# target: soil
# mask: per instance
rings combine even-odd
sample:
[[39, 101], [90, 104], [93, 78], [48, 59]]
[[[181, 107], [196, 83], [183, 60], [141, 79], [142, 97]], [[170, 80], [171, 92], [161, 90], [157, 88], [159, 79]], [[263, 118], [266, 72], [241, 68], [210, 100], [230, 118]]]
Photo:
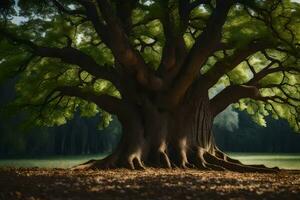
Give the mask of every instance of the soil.
[[116, 170], [86, 171], [74, 171], [66, 169], [46, 169], [32, 168], [28, 169], [4, 168], [0, 168], [0, 199], [7, 200], [13, 199], [44, 200], [52, 200], [68, 199], [72, 200], [87, 199], [101, 199], [108, 200], [118, 199], [126, 200], [141, 199], [145, 200], [150, 199], [170, 199], [174, 200], [195, 199], [291, 199], [293, 200], [300, 199], [300, 171], [292, 171], [285, 170], [278, 173], [271, 174], [255, 173], [242, 173], [211, 171], [185, 170], [179, 169], [166, 170], [160, 169], [147, 169], [143, 171], [134, 171], [122, 169]]

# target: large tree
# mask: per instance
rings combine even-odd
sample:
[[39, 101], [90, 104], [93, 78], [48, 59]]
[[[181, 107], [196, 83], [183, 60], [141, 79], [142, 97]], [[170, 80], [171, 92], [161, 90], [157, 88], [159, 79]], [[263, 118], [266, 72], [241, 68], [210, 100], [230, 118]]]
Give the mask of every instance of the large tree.
[[264, 166], [245, 166], [238, 161], [230, 158], [216, 147], [212, 132], [213, 118], [231, 104], [242, 109], [246, 109], [255, 121], [263, 125], [265, 116], [271, 115], [275, 118], [285, 118], [295, 130], [299, 130], [300, 96], [300, 4], [289, 0], [138, 0], [19, 0], [17, 4], [12, 0], [1, 1], [1, 57], [0, 65], [1, 77], [18, 76], [18, 82], [16, 86], [17, 96], [12, 108], [26, 110], [30, 123], [49, 126], [63, 124], [79, 110], [83, 116], [93, 116], [99, 112], [104, 116], [104, 125], [109, 122], [110, 114], [116, 115], [121, 123], [123, 132], [121, 140], [115, 152], [103, 160], [94, 160], [84, 164], [79, 168], [102, 168], [129, 167], [133, 169], [139, 169], [145, 166], [166, 167], [194, 167], [208, 169], [246, 171], [271, 171]]

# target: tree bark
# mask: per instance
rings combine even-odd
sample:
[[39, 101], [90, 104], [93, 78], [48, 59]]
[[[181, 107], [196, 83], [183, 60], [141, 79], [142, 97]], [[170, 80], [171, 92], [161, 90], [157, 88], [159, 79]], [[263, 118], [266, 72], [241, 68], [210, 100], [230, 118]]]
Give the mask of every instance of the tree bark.
[[274, 169], [269, 169], [263, 166], [248, 166], [242, 165], [239, 161], [232, 159], [218, 149], [215, 143], [212, 131], [213, 120], [214, 116], [211, 109], [207, 91], [200, 91], [199, 93], [191, 92], [185, 98], [181, 105], [170, 111], [161, 111], [148, 97], [143, 97], [140, 104], [131, 107], [127, 107], [123, 113], [119, 118], [123, 128], [123, 132], [121, 140], [115, 152], [104, 159], [99, 161], [95, 160], [85, 163], [74, 168], [75, 169], [96, 169], [101, 168], [103, 169], [123, 167], [133, 169], [144, 169], [146, 165], [152, 167], [171, 168], [175, 167], [184, 168], [192, 168], [222, 170], [231, 170], [241, 172], [274, 172]]

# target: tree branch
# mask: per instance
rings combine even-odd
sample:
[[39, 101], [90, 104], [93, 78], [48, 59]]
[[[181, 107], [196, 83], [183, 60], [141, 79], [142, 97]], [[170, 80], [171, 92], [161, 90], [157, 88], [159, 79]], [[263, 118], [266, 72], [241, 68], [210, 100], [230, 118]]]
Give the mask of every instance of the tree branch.
[[111, 67], [98, 65], [93, 58], [77, 49], [70, 47], [59, 48], [38, 46], [29, 40], [22, 39], [0, 28], [0, 35], [2, 35], [14, 43], [20, 45], [24, 45], [36, 56], [46, 57], [53, 58], [60, 58], [64, 62], [69, 64], [73, 64], [78, 66], [82, 69], [86, 71], [97, 78], [101, 79], [110, 80], [117, 88], [119, 85], [117, 72]]
[[230, 105], [233, 103], [235, 103], [239, 100], [243, 98], [251, 98], [256, 99], [260, 97], [260, 94], [258, 88], [254, 86], [242, 85], [233, 85], [229, 86], [223, 90], [213, 98], [210, 101], [210, 106], [212, 113], [213, 116], [215, 116], [224, 110]]
[[117, 15], [118, 17], [121, 21], [123, 28], [127, 35], [129, 34], [133, 27], [132, 20], [132, 14], [133, 10], [137, 7], [138, 3], [138, 0], [129, 0], [125, 1], [121, 0], [116, 0], [116, 5]]
[[93, 24], [96, 31], [102, 40], [111, 50], [116, 60], [130, 72], [134, 74], [137, 81], [143, 86], [149, 89], [153, 90], [157, 90], [161, 89], [162, 85], [162, 81], [154, 74], [146, 64], [140, 54], [134, 50], [130, 43], [127, 35], [125, 31], [122, 26], [121, 21], [114, 13], [115, 13], [110, 3], [106, 0], [99, 0], [93, 3], [88, 1], [80, 0], [80, 1], [87, 11], [87, 15]]
[[180, 25], [176, 24], [175, 19], [169, 14], [172, 12], [169, 7], [169, 1], [162, 1], [161, 6], [163, 10], [163, 15], [160, 20], [161, 20], [163, 27], [165, 42], [163, 47], [162, 56], [159, 68], [157, 73], [163, 78], [166, 85], [170, 84], [174, 77], [178, 74], [179, 70], [182, 65], [185, 58], [187, 54], [187, 48], [184, 41], [183, 34], [188, 24], [188, 2], [183, 0], [179, 0], [179, 5]]
[[55, 91], [59, 91], [62, 95], [80, 98], [87, 101], [92, 102], [98, 105], [99, 107], [112, 114], [119, 115], [121, 115], [126, 106], [122, 100], [112, 96], [104, 94], [98, 95], [87, 92], [82, 91], [81, 89], [75, 86], [65, 86], [63, 87], [59, 87], [55, 89]]
[[[271, 84], [267, 86], [263, 86], [259, 85], [259, 81], [263, 78], [270, 74], [282, 71], [284, 72], [289, 71], [287, 72], [294, 71], [300, 74], [300, 69], [293, 67], [286, 67], [280, 66], [282, 67], [270, 68], [268, 67], [254, 75], [254, 77], [244, 85], [233, 85], [229, 86], [222, 91], [212, 99], [210, 101], [211, 108], [214, 116], [226, 109], [230, 104], [235, 103], [239, 100], [243, 98], [251, 98], [251, 99], [264, 101], [271, 100], [275, 101], [275, 99], [278, 99], [285, 103], [289, 105], [294, 105], [289, 102], [289, 99], [300, 102], [300, 99], [296, 98], [284, 91], [282, 87], [285, 83], [277, 84]], [[287, 97], [285, 98], [278, 96], [264, 97], [260, 95], [259, 89], [266, 88], [275, 88], [275, 87], [280, 89], [283, 94]]]
[[262, 41], [254, 41], [248, 45], [247, 48], [243, 49], [237, 49], [233, 55], [223, 59], [215, 64], [213, 68], [206, 73], [199, 79], [197, 84], [200, 86], [206, 85], [204, 86], [209, 89], [210, 88], [217, 83], [220, 78], [233, 69], [248, 58], [250, 56], [256, 53], [257, 52], [265, 49], [274, 46], [274, 44], [269, 44]]
[[180, 70], [179, 75], [174, 81], [174, 84], [171, 90], [168, 94], [168, 104], [175, 105], [177, 105], [180, 101], [194, 80], [199, 74], [199, 70], [205, 63], [208, 58], [216, 49], [219, 43], [222, 36], [222, 29], [227, 17], [227, 15], [233, 3], [231, 0], [227, 1], [218, 0], [215, 9], [212, 14], [203, 33], [198, 37], [194, 45], [187, 56], [183, 64], [184, 67]]
[[257, 85], [259, 81], [268, 75], [273, 73], [280, 72], [294, 72], [292, 71], [299, 73], [300, 73], [300, 69], [299, 69], [295, 67], [289, 67], [279, 66], [281, 67], [271, 68], [266, 68], [262, 70], [256, 74], [254, 76], [248, 83], [250, 85]]

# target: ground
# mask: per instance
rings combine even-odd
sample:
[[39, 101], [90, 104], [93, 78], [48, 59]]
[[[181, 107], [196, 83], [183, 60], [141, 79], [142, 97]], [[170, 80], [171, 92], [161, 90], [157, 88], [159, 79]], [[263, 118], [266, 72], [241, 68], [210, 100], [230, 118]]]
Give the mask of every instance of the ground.
[[167, 170], [148, 169], [144, 171], [117, 170], [87, 171], [74, 171], [63, 169], [26, 169], [0, 168], [0, 199], [6, 200], [13, 199], [26, 199], [30, 200], [41, 199], [39, 200], [48, 199], [52, 200], [67, 199], [77, 200], [82, 199], [101, 199], [108, 200], [118, 199], [122, 200], [131, 199], [176, 199], [180, 200], [189, 199], [290, 199], [300, 199], [300, 171], [283, 171], [275, 174], [222, 172], [212, 171], [184, 170], [179, 169]]

